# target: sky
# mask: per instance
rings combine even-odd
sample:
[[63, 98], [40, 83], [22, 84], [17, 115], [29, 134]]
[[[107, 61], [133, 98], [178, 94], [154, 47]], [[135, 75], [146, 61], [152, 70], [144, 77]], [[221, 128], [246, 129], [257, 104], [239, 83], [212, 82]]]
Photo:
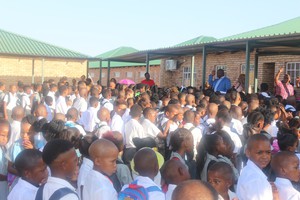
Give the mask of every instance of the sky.
[[0, 0], [0, 29], [26, 36], [41, 41], [82, 53], [92, 57], [121, 46], [129, 46], [140, 50], [153, 49], [171, 46], [202, 35], [220, 38], [260, 28], [282, 22], [299, 16], [300, 0], [289, 0], [285, 1], [279, 0], [211, 0], [207, 1], [199, 0], [121, 0], [28, 0]]

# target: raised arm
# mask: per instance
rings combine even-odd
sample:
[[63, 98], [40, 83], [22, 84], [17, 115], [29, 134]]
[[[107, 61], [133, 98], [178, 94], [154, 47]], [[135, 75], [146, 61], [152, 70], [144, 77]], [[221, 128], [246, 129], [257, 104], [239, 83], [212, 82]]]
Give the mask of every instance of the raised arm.
[[277, 84], [279, 81], [280, 74], [281, 74], [284, 68], [285, 67], [281, 67], [277, 73], [274, 79], [275, 84]]

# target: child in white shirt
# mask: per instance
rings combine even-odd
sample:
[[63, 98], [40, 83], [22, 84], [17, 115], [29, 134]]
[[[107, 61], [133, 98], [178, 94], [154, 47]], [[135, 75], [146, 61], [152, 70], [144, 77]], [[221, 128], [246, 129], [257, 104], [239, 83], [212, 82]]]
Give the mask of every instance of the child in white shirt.
[[10, 130], [9, 132], [10, 127], [9, 122], [6, 120], [1, 119], [0, 122], [0, 195], [0, 200], [6, 200], [8, 192], [7, 172], [8, 165], [8, 161], [6, 157], [6, 152], [7, 154], [6, 147], [7, 143], [9, 140], [10, 134]]
[[291, 182], [291, 181], [298, 182], [299, 182], [300, 178], [299, 161], [298, 157], [294, 154], [296, 153], [286, 151], [282, 151], [273, 156], [271, 163], [272, 170], [274, 171], [277, 177], [275, 182], [274, 182], [277, 188], [279, 194], [279, 198], [281, 199], [296, 200], [300, 199], [300, 193], [293, 186]]

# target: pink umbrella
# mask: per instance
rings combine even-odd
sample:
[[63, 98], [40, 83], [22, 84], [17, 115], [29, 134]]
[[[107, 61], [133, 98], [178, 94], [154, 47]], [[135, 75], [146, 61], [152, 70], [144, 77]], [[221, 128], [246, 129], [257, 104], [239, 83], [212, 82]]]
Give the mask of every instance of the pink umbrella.
[[123, 79], [118, 82], [121, 84], [128, 85], [135, 84], [135, 82], [129, 79]]

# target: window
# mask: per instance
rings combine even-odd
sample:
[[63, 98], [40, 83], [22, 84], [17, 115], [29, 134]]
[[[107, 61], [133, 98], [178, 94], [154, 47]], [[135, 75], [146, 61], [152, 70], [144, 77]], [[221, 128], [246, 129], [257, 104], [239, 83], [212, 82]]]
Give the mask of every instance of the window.
[[215, 70], [217, 73], [217, 70], [222, 69], [224, 70], [224, 73], [226, 77], [227, 71], [227, 66], [225, 65], [217, 65], [216, 67], [215, 65]]
[[103, 72], [102, 71], [101, 77], [104, 78], [105, 77], [105, 73]]
[[129, 78], [132, 78], [133, 74], [132, 72], [126, 72], [126, 76]]
[[[183, 86], [185, 86], [186, 87], [191, 85], [191, 67], [183, 67], [183, 84], [182, 82]], [[196, 73], [194, 70], [194, 76], [193, 85], [195, 85]]]
[[290, 62], [286, 64], [286, 73], [290, 75], [291, 80], [291, 84], [292, 83], [296, 84], [296, 78], [300, 76], [300, 62]]
[[120, 76], [120, 72], [115, 72], [114, 75], [115, 78], [119, 78]]
[[140, 73], [140, 78], [143, 78], [145, 74], [145, 73], [146, 72], [142, 71], [138, 73]]

